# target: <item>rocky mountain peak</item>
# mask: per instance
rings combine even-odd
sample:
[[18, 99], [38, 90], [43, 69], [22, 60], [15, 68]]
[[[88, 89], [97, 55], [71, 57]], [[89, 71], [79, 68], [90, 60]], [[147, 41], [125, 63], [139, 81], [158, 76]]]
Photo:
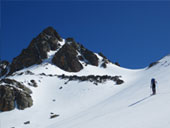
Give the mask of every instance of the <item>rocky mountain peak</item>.
[[[52, 51], [56, 52], [53, 56], [51, 63], [52, 63], [57, 66], [63, 70], [70, 72], [77, 72], [83, 69], [83, 66], [89, 64], [95, 66], [99, 66], [99, 59], [96, 54], [86, 48], [81, 44], [76, 42], [74, 39], [70, 37], [65, 40], [63, 40], [53, 27], [48, 27], [42, 31], [37, 37], [33, 38], [28, 47], [22, 50], [22, 52], [16, 57], [15, 57], [10, 65], [9, 71], [8, 75], [12, 75], [11, 74], [24, 68], [26, 68], [35, 64], [41, 64], [44, 60], [48, 58], [48, 52]], [[102, 54], [97, 54], [103, 58], [103, 63], [102, 67], [106, 68], [106, 64], [109, 62], [107, 58]]]
[[39, 64], [42, 63], [43, 59], [46, 59], [48, 57], [47, 54], [50, 50], [57, 50], [61, 44], [58, 42], [63, 40], [57, 32], [51, 27], [48, 27], [42, 31], [37, 37], [33, 39], [27, 48], [22, 50], [21, 54], [15, 58], [13, 60], [10, 67], [11, 67], [9, 74], [9, 75], [16, 71], [23, 69], [23, 68], [31, 66], [35, 64]]
[[58, 34], [54, 28], [50, 26], [51, 27], [48, 27], [41, 32], [38, 36], [37, 38], [40, 39], [47, 40], [51, 38], [56, 38], [57, 40], [62, 41], [63, 40], [59, 34]]

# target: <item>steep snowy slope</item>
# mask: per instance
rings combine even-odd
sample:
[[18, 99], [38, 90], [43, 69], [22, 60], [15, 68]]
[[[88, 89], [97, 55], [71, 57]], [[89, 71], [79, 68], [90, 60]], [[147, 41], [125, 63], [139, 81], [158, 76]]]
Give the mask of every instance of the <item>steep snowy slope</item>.
[[[0, 128], [81, 128], [162, 128], [166, 128], [170, 127], [170, 119], [168, 118], [170, 113], [170, 82], [169, 78], [170, 70], [170, 56], [166, 56], [159, 61], [143, 69], [133, 70], [123, 68], [112, 63], [104, 56], [102, 54], [94, 53], [85, 48], [80, 44], [76, 43], [73, 38], [62, 39], [53, 28], [49, 27], [32, 40], [28, 48], [24, 49], [19, 56], [13, 59], [12, 64], [5, 61], [0, 62], [0, 111]], [[158, 84], [157, 91], [157, 95], [151, 96], [150, 83], [151, 78], [156, 78]]]
[[[57, 114], [61, 115], [56, 119], [59, 121], [67, 118], [80, 112], [85, 110], [91, 106], [96, 104], [110, 96], [114, 92], [118, 91], [125, 86], [121, 85], [117, 85], [112, 81], [107, 81], [103, 83], [100, 83], [97, 85], [89, 81], [82, 82], [78, 81], [71, 81], [65, 85], [66, 80], [62, 80], [55, 75], [62, 75], [60, 74], [71, 75], [85, 76], [92, 75], [108, 75], [112, 76], [119, 75], [123, 75], [124, 78], [130, 74], [134, 75], [133, 74], [137, 71], [132, 71], [125, 69], [121, 68], [110, 63], [106, 69], [104, 68], [88, 65], [81, 71], [77, 73], [72, 73], [66, 72], [46, 61], [40, 65], [36, 65], [22, 70], [17, 72], [12, 76], [6, 78], [14, 79], [25, 84], [29, 88], [33, 91], [32, 95], [34, 104], [31, 108], [21, 111], [16, 109], [12, 111], [8, 112], [2, 112], [0, 115], [2, 120], [1, 126], [6, 127], [13, 127], [11, 126], [20, 127], [44, 127], [55, 122], [56, 120], [50, 119], [51, 113]], [[37, 89], [36, 87], [29, 86], [30, 80], [35, 80], [38, 85]], [[31, 122], [28, 126], [23, 123], [27, 120]], [[52, 54], [48, 56], [49, 57], [54, 55]], [[24, 119], [23, 117], [24, 114]]]
[[[90, 82], [85, 82], [71, 81], [67, 84], [63, 84], [67, 81], [66, 80], [62, 80], [55, 76], [44, 76], [39, 74], [42, 72], [46, 72], [44, 68], [48, 67], [48, 72], [46, 74], [50, 73], [54, 75], [64, 73], [60, 69], [56, 68], [54, 69], [53, 65], [37, 66], [29, 68], [29, 70], [36, 74], [32, 75], [16, 75], [9, 78], [28, 83], [32, 78], [38, 83], [38, 87], [36, 88], [28, 86], [33, 92], [32, 96], [33, 96], [34, 103], [33, 107], [24, 110], [24, 111], [16, 109], [12, 111], [0, 113], [1, 127], [6, 128], [10, 127], [23, 128], [25, 127], [30, 128], [77, 128], [106, 128], [104, 127], [110, 128], [114, 127], [123, 128], [129, 128], [133, 127], [138, 128], [155, 128], [170, 127], [170, 119], [168, 118], [170, 113], [169, 107], [170, 105], [170, 83], [169, 78], [170, 66], [170, 57], [168, 56], [160, 60], [158, 64], [148, 69], [147, 68], [139, 70], [132, 70], [124, 69], [120, 67], [110, 64], [107, 69], [91, 67], [86, 66], [88, 67], [83, 71], [76, 74], [81, 75], [87, 74], [116, 75], [121, 75], [125, 83], [121, 85], [116, 85], [111, 81], [107, 81], [107, 82], [96, 85]], [[157, 95], [151, 97], [150, 94], [151, 94], [149, 86], [150, 86], [150, 80], [152, 77], [156, 78], [158, 82], [158, 90]], [[51, 115], [57, 115], [58, 117], [50, 119]], [[28, 125], [23, 123], [29, 121], [31, 122]]]
[[[170, 127], [170, 121], [169, 116], [170, 112], [169, 108], [170, 104], [170, 82], [169, 78], [170, 66], [170, 56], [167, 56], [161, 60], [160, 60], [158, 64], [149, 69], [144, 69], [135, 73], [136, 78], [132, 81], [124, 84], [125, 88], [121, 88], [117, 93], [113, 92], [111, 96], [86, 110], [77, 114], [72, 117], [57, 123], [47, 126], [53, 128], [57, 127], [58, 128], [88, 128], [114, 128], [112, 127], [121, 128], [166, 128]], [[150, 96], [151, 93], [149, 88], [150, 84], [149, 82], [152, 77], [156, 78], [158, 82], [157, 95], [153, 96]], [[130, 78], [134, 76], [129, 75]]]

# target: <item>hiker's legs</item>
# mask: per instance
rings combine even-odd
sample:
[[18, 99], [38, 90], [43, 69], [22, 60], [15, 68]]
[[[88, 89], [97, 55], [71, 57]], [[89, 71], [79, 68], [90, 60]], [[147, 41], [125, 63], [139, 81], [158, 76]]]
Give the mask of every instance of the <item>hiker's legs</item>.
[[157, 94], [156, 93], [156, 88], [152, 88], [153, 95]]

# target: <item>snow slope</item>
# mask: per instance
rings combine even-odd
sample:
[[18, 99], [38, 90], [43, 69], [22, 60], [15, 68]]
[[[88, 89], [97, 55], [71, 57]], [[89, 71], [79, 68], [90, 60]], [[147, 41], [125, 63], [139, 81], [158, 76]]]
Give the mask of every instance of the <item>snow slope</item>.
[[[22, 82], [28, 86], [33, 92], [32, 96], [35, 104], [30, 108], [23, 110], [16, 109], [12, 111], [0, 113], [0, 126], [3, 128], [9, 128], [13, 127], [18, 128], [115, 128], [166, 128], [170, 127], [170, 117], [169, 119], [170, 111], [169, 107], [170, 105], [170, 81], [169, 77], [170, 71], [170, 56], [167, 56], [160, 60], [158, 64], [152, 67], [138, 70], [133, 70], [122, 68], [110, 63], [106, 69], [99, 67], [88, 65], [81, 71], [78, 73], [69, 73], [62, 70], [51, 64], [46, 61], [40, 65], [36, 65], [20, 71], [17, 73], [23, 72], [28, 70], [34, 73], [34, 75], [27, 74], [10, 76], [9, 78]], [[113, 76], [117, 75], [121, 75], [125, 83], [120, 85], [116, 85], [112, 81], [108, 81], [102, 84], [98, 84], [97, 86], [90, 82], [84, 82], [72, 81], [67, 84], [63, 84], [67, 81], [59, 79], [56, 75], [61, 75], [61, 74], [82, 76], [83, 75], [109, 75]], [[153, 96], [150, 96], [151, 92], [150, 87], [150, 81], [153, 76], [158, 81], [157, 95]], [[38, 84], [37, 88], [29, 86], [28, 83], [33, 78]], [[50, 119], [51, 115], [55, 114], [60, 116]], [[46, 76], [40, 75], [42, 73], [54, 75], [52, 76]], [[30, 120], [30, 124], [25, 124], [23, 123]], [[52, 57], [53, 53], [50, 54]]]

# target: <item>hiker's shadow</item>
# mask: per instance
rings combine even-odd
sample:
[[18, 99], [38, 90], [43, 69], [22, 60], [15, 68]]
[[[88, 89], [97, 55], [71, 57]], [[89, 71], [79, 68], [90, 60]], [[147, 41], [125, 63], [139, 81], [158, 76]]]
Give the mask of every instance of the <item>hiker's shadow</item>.
[[136, 102], [129, 105], [128, 107], [131, 107], [147, 99], [150, 97], [152, 97], [150, 96], [152, 95], [148, 96]]

